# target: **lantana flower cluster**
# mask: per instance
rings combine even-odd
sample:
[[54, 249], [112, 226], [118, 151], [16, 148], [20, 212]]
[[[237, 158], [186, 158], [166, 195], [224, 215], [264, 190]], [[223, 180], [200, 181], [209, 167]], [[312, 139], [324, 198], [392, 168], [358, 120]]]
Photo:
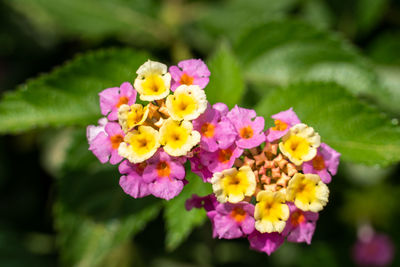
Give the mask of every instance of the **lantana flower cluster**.
[[[304, 242], [310, 245], [320, 212], [328, 202], [329, 191], [328, 186], [338, 167], [340, 154], [326, 144], [321, 143], [319, 134], [311, 127], [301, 122], [292, 108], [272, 116], [276, 123], [264, 133], [264, 118], [256, 116], [256, 111], [235, 106], [230, 112], [219, 104], [214, 107], [209, 107], [196, 123], [200, 122], [199, 129], [217, 128], [220, 123], [224, 123], [224, 132], [229, 138], [224, 139], [223, 147], [216, 138], [218, 149], [197, 149], [190, 160], [193, 168], [204, 180], [212, 184], [213, 194], [202, 197], [195, 195], [186, 202], [186, 209], [204, 208], [213, 226], [213, 237], [223, 239], [247, 238], [252, 249], [271, 254], [286, 240], [290, 242]], [[202, 137], [201, 142], [211, 142], [209, 131], [200, 131]], [[219, 114], [217, 118], [205, 115], [212, 112]]]
[[224, 103], [209, 104], [204, 90], [209, 81], [210, 71], [201, 59], [183, 60], [168, 70], [165, 64], [149, 60], [139, 67], [134, 83], [125, 82], [119, 87], [108, 88], [99, 93], [101, 113], [106, 117], [100, 118], [98, 127], [92, 125], [87, 128], [88, 147], [102, 163], [119, 164], [120, 184], [125, 192], [135, 198], [151, 195], [168, 200], [178, 195], [186, 184], [184, 164], [188, 161], [192, 172], [196, 173], [204, 182], [212, 185], [213, 193], [207, 196], [193, 195], [186, 203], [186, 209], [204, 208], [212, 224], [214, 237], [227, 239], [248, 238], [251, 248], [270, 254], [286, 240], [290, 242], [305, 242], [310, 244], [320, 212], [328, 202], [329, 184], [338, 167], [340, 154], [326, 144], [321, 143], [319, 134], [311, 127], [301, 122], [292, 108], [272, 116], [275, 125], [265, 130], [265, 120], [253, 110], [236, 106], [230, 110]]
[[108, 88], [99, 93], [101, 114], [106, 117], [100, 119], [98, 127], [92, 125], [87, 128], [87, 137], [90, 145], [89, 150], [103, 163], [119, 164], [119, 170], [122, 175], [119, 182], [125, 192], [135, 198], [140, 198], [151, 194], [157, 197], [169, 200], [180, 193], [185, 183], [185, 170], [184, 165], [194, 148], [198, 146], [201, 136], [195, 125], [194, 120], [204, 113], [208, 105], [205, 93], [203, 89], [208, 84], [210, 73], [203, 61], [193, 59], [182, 61], [176, 66], [171, 66], [168, 70], [165, 64], [149, 60], [139, 67], [134, 83], [125, 82], [119, 87]]

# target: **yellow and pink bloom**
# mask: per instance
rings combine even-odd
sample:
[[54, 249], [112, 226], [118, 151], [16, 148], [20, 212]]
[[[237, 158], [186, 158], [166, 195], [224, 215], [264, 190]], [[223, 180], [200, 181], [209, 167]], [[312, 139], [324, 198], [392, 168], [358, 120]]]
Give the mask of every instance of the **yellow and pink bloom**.
[[118, 153], [118, 149], [121, 142], [123, 142], [125, 135], [121, 128], [119, 124], [114, 122], [109, 122], [103, 126], [105, 128], [100, 127], [88, 126], [88, 132], [89, 148], [98, 159], [102, 163], [110, 162], [112, 165], [119, 163], [123, 159]]
[[211, 219], [213, 227], [213, 237], [216, 238], [232, 239], [244, 237], [248, 235], [254, 231], [254, 220], [253, 216], [254, 212], [254, 206], [246, 202], [240, 202], [235, 204], [229, 203], [221, 203], [216, 206], [214, 211], [210, 211], [208, 215]]
[[120, 87], [115, 87], [106, 89], [99, 93], [100, 99], [100, 107], [102, 115], [107, 116], [108, 120], [112, 121], [117, 120], [118, 116], [118, 110], [120, 106], [125, 104], [127, 105], [131, 105], [135, 103], [137, 94], [136, 90], [132, 86], [129, 82], [123, 82]]
[[289, 202], [287, 204], [290, 211], [290, 215], [286, 223], [286, 226], [282, 233], [286, 237], [289, 242], [293, 242], [298, 243], [304, 242], [308, 244], [311, 244], [312, 237], [314, 233], [316, 227], [316, 223], [319, 217], [318, 213], [307, 211], [303, 211], [298, 208], [293, 203]]
[[312, 160], [303, 163], [302, 168], [304, 173], [318, 174], [323, 182], [327, 184], [331, 182], [331, 177], [336, 175], [339, 163], [340, 157], [340, 153], [339, 153], [326, 144], [322, 143], [318, 149], [317, 154]]
[[274, 119], [275, 126], [269, 128], [266, 134], [266, 141], [271, 142], [278, 140], [286, 134], [292, 126], [301, 123], [295, 112], [294, 112], [292, 108], [289, 109], [270, 116]]
[[171, 91], [175, 91], [175, 89], [181, 85], [198, 85], [202, 89], [206, 87], [209, 81], [210, 72], [206, 64], [200, 59], [191, 59], [187, 60], [179, 61], [178, 66], [172, 66], [168, 69], [171, 74], [172, 78]]
[[170, 156], [166, 153], [160, 149], [152, 158], [147, 161], [147, 164], [143, 172], [143, 181], [148, 184], [148, 188], [150, 193], [155, 196], [161, 198], [168, 200], [176, 196], [182, 191], [184, 184], [183, 180], [185, 177], [185, 170], [181, 159], [174, 158]]
[[227, 117], [233, 125], [237, 134], [236, 145], [241, 148], [245, 149], [249, 149], [258, 146], [264, 142], [266, 137], [263, 131], [264, 129], [264, 118], [262, 117], [256, 116], [256, 112], [254, 110], [242, 108], [236, 105], [232, 110], [228, 112]]
[[143, 179], [143, 174], [144, 170], [148, 163], [144, 162], [137, 164], [130, 163], [128, 160], [124, 160], [119, 166], [119, 172], [124, 175], [120, 177], [119, 183], [124, 192], [134, 198], [141, 198], [147, 196], [151, 194], [149, 190], [148, 185]]

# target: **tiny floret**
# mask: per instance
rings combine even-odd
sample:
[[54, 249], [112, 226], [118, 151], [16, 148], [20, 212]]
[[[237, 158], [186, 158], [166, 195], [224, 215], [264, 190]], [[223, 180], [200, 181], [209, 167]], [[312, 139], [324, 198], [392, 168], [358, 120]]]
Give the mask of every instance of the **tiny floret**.
[[119, 155], [126, 158], [133, 163], [139, 163], [144, 161], [148, 159], [153, 156], [157, 149], [160, 145], [159, 138], [159, 134], [156, 130], [149, 126], [139, 126], [138, 129], [128, 133], [125, 137], [123, 142], [120, 145], [118, 151]]
[[193, 120], [199, 117], [206, 110], [207, 106], [207, 102], [205, 92], [199, 86], [195, 85], [180, 85], [175, 91], [173, 95], [168, 95], [166, 102], [166, 106], [171, 117], [175, 120]]
[[139, 67], [136, 73], [138, 74], [137, 78], [135, 79], [134, 86], [140, 95], [140, 99], [144, 101], [150, 101], [162, 99], [166, 97], [169, 93], [171, 79], [171, 75], [167, 71], [167, 66], [161, 63], [149, 60]]
[[127, 132], [131, 130], [136, 126], [141, 125], [144, 123], [148, 116], [149, 112], [148, 105], [144, 107], [140, 104], [134, 104], [130, 106], [126, 105], [123, 105], [119, 108], [118, 113], [118, 117], [119, 123], [124, 131], [125, 132]]
[[251, 196], [254, 194], [256, 187], [256, 183], [255, 176], [253, 172], [249, 166], [243, 166], [239, 169], [233, 168], [225, 170], [224, 171], [215, 173], [211, 181], [214, 193], [215, 193], [218, 201], [222, 203], [227, 202], [233, 203], [237, 203], [243, 200], [247, 196]]
[[160, 129], [160, 142], [164, 147], [165, 152], [172, 156], [180, 156], [184, 155], [192, 149], [196, 145], [200, 142], [200, 133], [193, 130], [193, 126], [191, 122], [185, 121], [179, 122], [169, 118], [163, 125]]
[[259, 232], [264, 233], [269, 233], [276, 232], [281, 233], [285, 227], [287, 219], [289, 218], [289, 208], [286, 202], [285, 196], [281, 191], [274, 192], [264, 191], [260, 191], [257, 195], [257, 203], [255, 207], [255, 212], [254, 216], [256, 221], [255, 223], [255, 227]]
[[301, 165], [304, 161], [308, 161], [315, 157], [317, 153], [317, 149], [320, 145], [320, 138], [319, 134], [315, 132], [313, 128], [308, 126], [305, 124], [299, 123], [290, 128], [289, 132], [283, 136], [282, 140], [279, 144], [279, 148], [283, 154], [289, 158], [295, 165]]
[[305, 174], [297, 173], [289, 182], [287, 190], [287, 201], [293, 202], [300, 210], [307, 211], [318, 212], [322, 210], [324, 206], [328, 203], [329, 191], [327, 185], [323, 183], [318, 175], [312, 174]]

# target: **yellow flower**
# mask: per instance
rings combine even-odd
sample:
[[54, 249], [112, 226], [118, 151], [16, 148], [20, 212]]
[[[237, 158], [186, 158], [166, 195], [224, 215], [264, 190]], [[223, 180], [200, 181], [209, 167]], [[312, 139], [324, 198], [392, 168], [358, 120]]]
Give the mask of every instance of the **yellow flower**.
[[127, 132], [133, 129], [135, 126], [143, 124], [143, 122], [147, 119], [149, 111], [148, 106], [148, 105], [144, 107], [140, 104], [134, 104], [130, 106], [124, 104], [123, 103], [118, 110], [118, 117], [119, 123], [121, 126], [124, 132]]
[[167, 71], [167, 66], [161, 63], [149, 60], [137, 69], [138, 76], [134, 82], [134, 86], [140, 95], [140, 99], [146, 101], [150, 101], [162, 99], [166, 97], [169, 93], [170, 84], [171, 80], [171, 75]]
[[238, 170], [235, 168], [227, 169], [220, 172], [215, 173], [212, 178], [211, 181], [214, 193], [216, 196], [218, 201], [222, 203], [227, 202], [233, 203], [237, 203], [243, 200], [247, 196], [251, 196], [254, 194], [256, 187], [256, 181], [255, 176], [253, 172], [249, 166], [245, 165]]
[[317, 212], [321, 211], [328, 201], [329, 194], [329, 190], [326, 184], [323, 183], [318, 175], [314, 174], [308, 174], [297, 173], [293, 177], [289, 182], [287, 190], [287, 201], [293, 202], [300, 209], [304, 211], [308, 211]]
[[193, 126], [191, 122], [187, 121], [183, 121], [181, 122], [175, 121], [171, 118], [168, 118], [163, 124], [160, 129], [160, 142], [164, 147], [165, 152], [172, 156], [181, 156], [185, 155], [196, 145], [200, 142], [201, 136], [199, 132], [193, 130]]
[[286, 135], [282, 137], [282, 142], [279, 143], [279, 148], [283, 154], [289, 158], [295, 165], [301, 165], [304, 161], [308, 161], [315, 157], [317, 149], [320, 145], [320, 138], [319, 134], [315, 132], [313, 128], [308, 126], [304, 124], [297, 124], [292, 127]]
[[139, 126], [137, 130], [127, 133], [124, 139], [124, 142], [121, 143], [118, 149], [118, 154], [123, 157], [128, 159], [131, 163], [139, 163], [144, 161], [150, 158], [157, 150], [160, 145], [159, 140], [159, 134], [156, 130], [149, 126]]
[[173, 95], [168, 96], [166, 102], [166, 106], [171, 117], [175, 120], [192, 120], [198, 117], [204, 112], [207, 107], [207, 102], [205, 92], [199, 86], [195, 85], [180, 85], [175, 91]]
[[257, 195], [257, 203], [255, 207], [255, 212], [254, 217], [256, 221], [255, 223], [255, 227], [259, 232], [264, 233], [278, 232], [281, 233], [285, 227], [287, 221], [289, 217], [289, 208], [285, 202], [285, 194], [280, 191], [275, 192], [265, 191], [260, 191]]

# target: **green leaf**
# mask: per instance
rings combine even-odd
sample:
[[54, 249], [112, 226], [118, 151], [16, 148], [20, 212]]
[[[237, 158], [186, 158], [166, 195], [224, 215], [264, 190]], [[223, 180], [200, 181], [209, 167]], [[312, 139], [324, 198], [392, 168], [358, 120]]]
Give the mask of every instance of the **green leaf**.
[[349, 44], [338, 36], [324, 31], [299, 21], [285, 20], [267, 23], [251, 29], [241, 36], [235, 47], [236, 52], [243, 65], [246, 79], [252, 82], [260, 84], [280, 86], [299, 81], [333, 81], [345, 87], [354, 94], [373, 96], [384, 108], [387, 101], [391, 101], [390, 94], [380, 85], [376, 74], [373, 70], [371, 64], [366, 60]]
[[166, 222], [166, 228], [167, 232], [166, 237], [166, 248], [170, 251], [178, 247], [188, 236], [195, 227], [201, 225], [204, 221], [206, 217], [206, 212], [202, 209], [193, 209], [190, 211], [185, 210], [185, 202], [194, 194], [202, 196], [207, 195], [211, 193], [211, 186], [209, 183], [205, 183], [192, 172], [187, 172], [186, 178], [189, 182], [178, 196], [171, 200], [165, 203], [164, 217]]
[[388, 0], [359, 0], [355, 2], [357, 2], [357, 6], [355, 14], [356, 14], [357, 22], [359, 29], [360, 33], [365, 33], [371, 30], [376, 27], [379, 21], [385, 13], [386, 9], [388, 6]]
[[398, 52], [400, 49], [400, 31], [390, 31], [382, 34], [375, 38], [369, 46], [367, 50], [368, 56], [373, 59], [377, 63], [381, 64], [394, 65], [400, 65], [400, 55]]
[[[293, 107], [295, 112], [298, 114], [301, 121], [313, 127], [321, 136], [322, 142], [326, 143], [340, 152], [343, 160], [372, 165], [379, 165], [383, 166], [395, 163], [400, 160], [400, 127], [393, 124], [389, 118], [381, 112], [361, 102], [356, 98], [347, 92], [346, 89], [333, 83], [328, 83], [317, 82], [313, 83], [299, 83], [275, 90], [264, 98], [256, 107], [257, 112], [261, 115], [268, 117], [280, 111]], [[267, 126], [273, 124], [271, 119], [267, 121]]]
[[128, 49], [108, 49], [88, 53], [80, 56], [51, 72], [29, 81], [17, 90], [5, 94], [0, 102], [0, 133], [15, 133], [39, 127], [51, 126], [84, 125], [95, 122], [100, 116], [98, 93], [107, 88], [119, 86], [122, 82], [134, 80], [136, 69], [149, 57], [144, 53], [138, 52]]
[[213, 104], [217, 102], [223, 102], [230, 107], [232, 107], [240, 102], [245, 90], [245, 86], [240, 66], [235, 56], [232, 52], [228, 45], [223, 43], [208, 62], [208, 66], [211, 73], [210, 81], [208, 85], [205, 89], [208, 101]]
[[104, 0], [59, 0], [55, 1], [49, 0], [8, 0], [7, 3], [13, 8], [22, 14], [26, 16], [43, 37], [53, 38], [56, 35], [75, 38], [77, 37], [85, 40], [98, 39], [104, 39], [112, 36], [131, 43], [151, 45], [159, 44], [169, 39], [169, 32], [161, 22], [156, 20], [156, 15], [158, 12], [158, 6], [155, 1], [150, 0], [146, 1], [136, 0], [131, 1], [117, 0], [112, 1]]
[[206, 32], [214, 36], [226, 36], [235, 39], [245, 29], [253, 25], [257, 25], [261, 23], [286, 16], [289, 11], [297, 2], [296, 0], [283, 0], [279, 1], [269, 0], [249, 0], [245, 1], [239, 0], [233, 0], [229, 1], [224, 1], [221, 3], [213, 3], [202, 13], [204, 14], [198, 22], [198, 26]]
[[[64, 266], [98, 266], [109, 257], [114, 256], [113, 253], [119, 247], [125, 245], [130, 238], [143, 229], [148, 222], [156, 217], [159, 212], [161, 207], [160, 202], [154, 205], [148, 206], [140, 212], [134, 213], [124, 218], [110, 220], [101, 222], [95, 221], [88, 217], [80, 215], [70, 211], [60, 203], [56, 203], [54, 209], [55, 223], [55, 227], [58, 232], [58, 244], [60, 248], [61, 256], [61, 260]], [[129, 252], [122, 255], [126, 259], [118, 259], [121, 261], [128, 261], [133, 254]]]

